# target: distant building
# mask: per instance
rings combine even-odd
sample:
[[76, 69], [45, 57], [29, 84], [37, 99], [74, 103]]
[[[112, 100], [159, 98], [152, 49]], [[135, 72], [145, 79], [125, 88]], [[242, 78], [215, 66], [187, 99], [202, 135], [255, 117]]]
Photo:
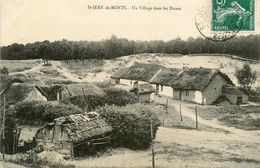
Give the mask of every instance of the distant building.
[[133, 86], [134, 84], [149, 83], [150, 81], [163, 66], [158, 65], [154, 64], [146, 64], [138, 63], [128, 68], [124, 68], [119, 70], [111, 76], [111, 83], [114, 84], [131, 85]]
[[51, 148], [51, 149], [63, 154], [73, 157], [79, 156], [89, 152], [93, 152], [96, 146], [106, 145], [110, 143], [110, 135], [112, 131], [112, 127], [101, 118], [98, 113], [94, 112], [87, 112], [89, 113], [77, 114], [72, 115], [65, 117], [61, 117], [54, 120], [54, 122], [47, 125], [38, 130], [35, 137], [38, 145], [42, 144]]

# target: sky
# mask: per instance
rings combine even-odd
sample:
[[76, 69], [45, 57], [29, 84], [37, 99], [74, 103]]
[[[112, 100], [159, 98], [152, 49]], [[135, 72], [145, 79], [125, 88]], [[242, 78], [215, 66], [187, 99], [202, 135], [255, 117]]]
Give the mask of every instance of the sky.
[[[65, 39], [70, 40], [100, 40], [110, 38], [112, 34], [120, 37], [127, 38], [131, 40], [170, 40], [177, 37], [184, 39], [190, 37], [196, 37], [201, 36], [196, 28], [194, 19], [199, 10], [201, 10], [206, 3], [210, 3], [210, 0], [1, 0], [1, 36], [0, 34], [1, 45], [8, 45], [14, 43], [27, 43], [46, 40], [52, 41]], [[118, 5], [125, 5], [128, 10], [98, 10], [88, 9], [94, 5], [101, 5], [105, 6]], [[170, 6], [180, 8], [182, 10], [132, 10], [132, 6], [139, 8], [139, 6], [153, 7]], [[256, 23], [257, 27], [256, 31], [251, 33], [259, 33], [260, 18]], [[255, 15], [260, 15], [260, 10], [256, 10], [259, 12]], [[260, 9], [258, 4], [257, 8]]]

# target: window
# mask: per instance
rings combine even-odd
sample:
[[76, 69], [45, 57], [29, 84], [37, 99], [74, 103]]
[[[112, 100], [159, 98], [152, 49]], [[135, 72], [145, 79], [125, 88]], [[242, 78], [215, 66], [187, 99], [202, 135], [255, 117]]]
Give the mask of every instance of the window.
[[160, 85], [156, 84], [156, 96], [159, 92], [159, 86]]
[[189, 96], [189, 90], [186, 90], [186, 96]]
[[163, 91], [163, 85], [161, 85], [161, 91]]

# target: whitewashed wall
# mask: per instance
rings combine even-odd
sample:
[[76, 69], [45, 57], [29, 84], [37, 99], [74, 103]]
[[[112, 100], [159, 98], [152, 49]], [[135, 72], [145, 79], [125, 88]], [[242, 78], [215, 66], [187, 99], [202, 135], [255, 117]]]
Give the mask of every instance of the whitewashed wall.
[[[159, 93], [158, 91], [159, 95], [163, 96], [167, 96], [168, 97], [173, 98], [173, 91], [172, 87], [168, 86], [165, 86], [159, 85]], [[155, 86], [156, 88], [156, 85]]]
[[206, 104], [212, 104], [218, 97], [222, 95], [222, 89], [223, 85], [227, 85], [228, 83], [222, 76], [218, 75], [216, 75], [207, 87], [203, 92], [203, 103]]
[[[182, 91], [174, 89], [173, 90], [173, 99], [177, 100], [181, 100], [189, 102], [193, 102], [195, 103], [202, 104], [203, 102], [202, 96], [202, 92], [193, 90], [188, 90], [188, 95], [186, 94], [186, 90], [180, 90]], [[180, 94], [181, 92], [181, 96]]]

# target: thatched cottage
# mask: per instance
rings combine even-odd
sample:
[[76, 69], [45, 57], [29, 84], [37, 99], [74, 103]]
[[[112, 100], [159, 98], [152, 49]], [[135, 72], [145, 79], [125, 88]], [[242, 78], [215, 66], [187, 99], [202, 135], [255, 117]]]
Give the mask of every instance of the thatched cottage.
[[165, 69], [158, 73], [150, 82], [154, 84], [159, 84], [163, 86], [172, 87], [171, 93], [171, 97], [174, 99], [187, 101], [196, 103], [201, 104], [211, 104], [219, 98], [222, 94], [222, 87], [225, 85], [234, 85], [230, 78], [225, 74], [218, 70], [205, 68], [187, 68], [183, 69]]
[[42, 92], [36, 85], [28, 83], [23, 83], [23, 81], [22, 80], [17, 78], [18, 77], [13, 77], [8, 75], [0, 74], [0, 89], [1, 99], [3, 96], [1, 95], [5, 95], [6, 101], [9, 105], [16, 104], [14, 103], [25, 101], [38, 101], [36, 100], [43, 101], [47, 101], [47, 99]]
[[18, 102], [33, 101], [47, 101], [47, 99], [39, 89], [37, 86], [31, 84], [25, 83], [13, 83], [10, 87], [8, 91], [7, 91], [5, 95], [6, 95], [6, 100], [10, 106], [10, 104], [14, 104]]
[[54, 122], [47, 125], [38, 130], [35, 137], [38, 144], [43, 144], [54, 150], [63, 154], [68, 155], [72, 157], [81, 155], [90, 152], [94, 150], [96, 146], [106, 145], [110, 143], [110, 136], [112, 129], [110, 125], [105, 122], [105, 120], [100, 117], [98, 113], [94, 112], [87, 112], [89, 113], [77, 114], [72, 115], [65, 117], [61, 117], [54, 120]]
[[128, 68], [124, 68], [119, 70], [115, 73], [111, 75], [111, 83], [114, 84], [132, 85], [137, 84], [145, 83], [149, 83], [149, 82], [163, 66], [158, 65], [154, 64], [146, 64], [138, 63], [131, 66]]
[[[57, 100], [57, 101], [66, 99], [70, 97], [82, 95], [103, 95], [104, 93], [102, 89], [97, 86], [93, 84], [87, 83], [81, 83], [79, 84], [60, 85], [53, 85], [42, 87], [40, 88], [46, 93], [46, 97], [47, 97], [49, 101], [53, 101]], [[84, 93], [83, 91], [84, 89]]]
[[[243, 92], [237, 90], [233, 95], [231, 91], [226, 91], [232, 88], [230, 87], [228, 88], [222, 87], [227, 85], [231, 86], [235, 88], [234, 84], [228, 76], [220, 71], [215, 69], [201, 68], [185, 68], [181, 69], [173, 68], [166, 68], [162, 66], [158, 65], [150, 64], [137, 64], [127, 68], [120, 70], [111, 76], [111, 80], [115, 83], [121, 83], [122, 80], [127, 82], [123, 82], [123, 83], [137, 88], [139, 83], [150, 83], [156, 90], [155, 94], [169, 97], [174, 99], [192, 102], [200, 104], [211, 104], [215, 101], [221, 96], [225, 96], [229, 99], [232, 104], [238, 104], [247, 102], [247, 95]], [[242, 102], [241, 99], [241, 94], [242, 96]]]

